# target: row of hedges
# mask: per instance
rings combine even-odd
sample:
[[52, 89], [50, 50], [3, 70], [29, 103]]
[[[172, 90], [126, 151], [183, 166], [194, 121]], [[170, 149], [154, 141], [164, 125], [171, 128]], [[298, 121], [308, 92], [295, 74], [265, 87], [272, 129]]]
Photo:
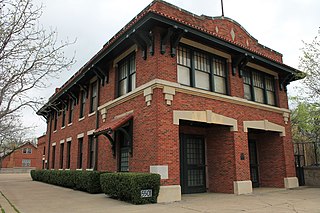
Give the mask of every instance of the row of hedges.
[[[110, 196], [121, 200], [130, 202], [134, 204], [156, 203], [159, 192], [160, 184], [160, 174], [140, 173], [105, 173], [100, 175], [100, 180], [101, 188], [104, 193]], [[141, 190], [151, 190], [152, 193], [147, 195]]]
[[93, 194], [96, 193], [101, 193], [100, 178], [100, 174], [101, 176], [102, 172], [94, 171], [89, 171], [59, 170], [32, 170], [31, 172], [31, 176], [34, 181], [39, 181], [60, 186], [88, 192]]

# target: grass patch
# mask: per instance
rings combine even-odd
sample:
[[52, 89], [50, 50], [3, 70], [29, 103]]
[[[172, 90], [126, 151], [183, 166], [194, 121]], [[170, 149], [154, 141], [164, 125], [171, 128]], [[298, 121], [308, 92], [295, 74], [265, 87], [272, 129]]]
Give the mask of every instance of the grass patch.
[[[0, 190], [1, 195], [4, 197], [14, 210], [18, 213], [20, 213], [20, 212], [10, 201]], [[4, 212], [6, 211], [1, 207], [1, 211]]]

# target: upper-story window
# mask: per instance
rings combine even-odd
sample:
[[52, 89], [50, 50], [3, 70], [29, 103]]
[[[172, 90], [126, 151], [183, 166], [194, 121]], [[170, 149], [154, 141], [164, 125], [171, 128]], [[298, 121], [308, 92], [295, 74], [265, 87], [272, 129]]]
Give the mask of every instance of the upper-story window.
[[86, 92], [82, 90], [80, 94], [81, 98], [80, 96], [80, 111], [79, 118], [83, 118], [85, 114], [85, 108], [86, 96]]
[[66, 111], [67, 107], [65, 107], [62, 112], [62, 127], [65, 127], [66, 115]]
[[75, 104], [73, 103], [75, 103], [74, 99], [70, 99], [69, 105], [70, 103], [69, 108], [69, 118], [68, 122], [70, 125], [73, 121], [74, 106]]
[[30, 148], [23, 148], [22, 152], [24, 153], [22, 154], [32, 154], [32, 149]]
[[53, 116], [54, 118], [54, 131], [58, 130], [57, 129], [57, 124], [58, 116], [58, 112], [56, 111]]
[[179, 46], [177, 51], [178, 77], [178, 82], [182, 84], [202, 89], [224, 94], [227, 94], [227, 68], [225, 59], [211, 54], [195, 50], [183, 46]]
[[274, 77], [270, 75], [256, 70], [251, 69], [247, 69], [243, 71], [244, 93], [244, 97], [245, 99], [253, 101], [270, 105], [276, 105]]
[[90, 113], [91, 113], [95, 111], [97, 107], [97, 103], [98, 97], [97, 98], [98, 90], [98, 85], [97, 81], [96, 81], [92, 83], [91, 86], [90, 101]]
[[121, 96], [131, 91], [136, 88], [136, 71], [135, 54], [132, 54], [130, 55], [119, 62], [118, 67], [118, 96]]

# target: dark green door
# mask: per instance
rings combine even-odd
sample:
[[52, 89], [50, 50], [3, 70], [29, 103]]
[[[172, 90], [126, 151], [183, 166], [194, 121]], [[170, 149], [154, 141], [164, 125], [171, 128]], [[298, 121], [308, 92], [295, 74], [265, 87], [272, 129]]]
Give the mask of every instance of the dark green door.
[[256, 141], [254, 140], [249, 140], [249, 150], [250, 168], [250, 172], [252, 184], [253, 187], [259, 187], [259, 168], [258, 159], [257, 150]]
[[181, 181], [182, 193], [197, 193], [206, 192], [206, 183], [205, 178], [206, 180], [205, 167], [205, 153], [204, 138], [200, 136], [190, 135], [186, 135], [182, 134], [180, 137], [180, 149]]

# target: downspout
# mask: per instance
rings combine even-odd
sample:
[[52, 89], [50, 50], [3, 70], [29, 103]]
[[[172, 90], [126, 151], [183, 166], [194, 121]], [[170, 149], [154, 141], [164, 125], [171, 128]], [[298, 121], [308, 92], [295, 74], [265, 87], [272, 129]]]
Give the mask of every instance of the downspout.
[[[52, 124], [52, 120], [51, 116], [49, 116], [47, 121], [48, 124], [50, 122], [49, 126], [48, 141], [48, 150], [47, 154], [48, 158], [47, 159], [47, 163], [46, 168], [49, 169], [50, 163], [50, 150], [51, 140]], [[48, 120], [50, 119], [50, 120], [49, 122]]]
[[[101, 89], [100, 84], [101, 82], [98, 85], [97, 97], [96, 114], [96, 129], [95, 127], [96, 131], [99, 127], [99, 114], [98, 107], [100, 100], [100, 87]], [[98, 137], [96, 137], [95, 140], [95, 157], [94, 166], [93, 170], [97, 170], [98, 160], [98, 143], [99, 145], [98, 141]], [[101, 81], [103, 80], [99, 80]]]

